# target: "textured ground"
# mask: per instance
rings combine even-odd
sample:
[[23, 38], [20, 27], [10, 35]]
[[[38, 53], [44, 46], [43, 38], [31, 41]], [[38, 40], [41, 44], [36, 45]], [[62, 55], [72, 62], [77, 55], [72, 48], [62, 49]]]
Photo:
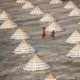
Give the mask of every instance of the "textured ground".
[[[53, 41], [47, 33], [47, 38], [46, 36], [45, 40], [42, 40], [41, 33], [42, 32], [41, 28], [44, 27], [46, 27], [50, 24], [46, 23], [43, 23], [39, 22], [39, 18], [40, 20], [41, 16], [32, 16], [29, 14], [31, 10], [22, 10], [21, 7], [23, 5], [16, 4], [16, 0], [0, 0], [0, 12], [4, 9], [9, 12], [9, 13], [12, 17], [15, 22], [16, 23], [24, 29], [24, 31], [32, 37], [32, 39], [28, 41], [31, 44], [36, 48], [37, 48], [39, 52], [38, 53], [42, 59], [46, 61], [47, 63], [51, 65], [51, 69], [45, 71], [29, 72], [23, 70], [22, 67], [25, 63], [27, 63], [30, 58], [32, 58], [32, 54], [27, 55], [23, 56], [14, 55], [12, 52], [17, 46], [20, 42], [20, 41], [11, 40], [9, 39], [11, 35], [15, 32], [16, 28], [15, 30], [0, 30], [0, 80], [44, 80], [44, 79], [51, 70], [58, 79], [59, 80], [80, 80], [80, 60], [77, 62], [74, 61], [78, 59], [71, 59], [66, 57], [66, 54], [72, 49], [74, 45], [68, 44], [65, 43], [65, 41], [70, 34], [76, 29], [78, 29], [80, 32], [80, 25], [78, 25], [79, 20], [80, 22], [80, 17], [68, 17], [70, 10], [66, 10], [62, 7], [67, 3], [65, 1], [64, 4], [60, 5], [49, 5], [47, 0], [43, 2], [36, 2], [36, 0], [34, 2], [32, 1], [34, 4], [40, 4], [40, 8], [45, 11], [47, 11], [47, 10], [51, 12], [51, 15], [53, 15], [59, 24], [60, 25], [65, 28], [65, 31], [63, 32], [56, 33], [56, 37]], [[78, 6], [79, 8], [80, 0], [76, 0], [75, 4], [79, 5]], [[0, 23], [2, 23], [1, 21]]]

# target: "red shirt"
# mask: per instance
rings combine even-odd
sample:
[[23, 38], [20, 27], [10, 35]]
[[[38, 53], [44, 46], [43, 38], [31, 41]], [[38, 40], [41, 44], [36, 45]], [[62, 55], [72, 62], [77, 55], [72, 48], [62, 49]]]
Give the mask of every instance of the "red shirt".
[[42, 35], [45, 36], [45, 29], [43, 29], [43, 31]]

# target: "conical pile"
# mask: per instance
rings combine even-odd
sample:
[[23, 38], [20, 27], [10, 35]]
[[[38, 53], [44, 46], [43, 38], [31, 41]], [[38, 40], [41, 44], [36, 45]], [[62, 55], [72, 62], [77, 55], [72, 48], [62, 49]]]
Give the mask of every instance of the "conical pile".
[[51, 0], [49, 4], [61, 4], [63, 2], [60, 0]]
[[48, 76], [46, 76], [48, 77], [44, 79], [47, 80], [58, 80], [55, 78], [54, 77], [52, 73], [51, 71]]
[[64, 31], [64, 29], [60, 26], [58, 25], [56, 21], [53, 21], [46, 29], [46, 31], [51, 32], [54, 30], [55, 32]]
[[38, 57], [39, 56], [35, 53], [33, 57], [23, 68], [23, 69], [28, 71], [32, 71], [45, 70], [50, 68], [50, 66], [48, 64]]
[[17, 0], [16, 3], [22, 4], [26, 2], [26, 0]]
[[74, 9], [76, 5], [74, 4], [72, 0], [68, 0], [70, 1], [63, 7], [66, 9]]
[[80, 40], [80, 34], [76, 29], [69, 37], [66, 41], [66, 43], [78, 43]]
[[34, 48], [29, 44], [25, 41], [27, 40], [22, 40], [22, 41], [19, 45], [14, 51], [13, 53], [18, 54], [22, 54], [35, 53], [36, 52], [35, 48]]
[[23, 31], [21, 27], [19, 27], [16, 31], [11, 37], [11, 39], [18, 39], [16, 40], [23, 39], [30, 39], [30, 37]]
[[40, 9], [38, 5], [36, 5], [36, 7], [29, 13], [32, 15], [41, 15], [45, 13]]
[[8, 16], [8, 19], [4, 21], [2, 25], [1, 24], [0, 29], [13, 29], [19, 27], [13, 22], [15, 21], [11, 20]]
[[80, 16], [80, 9], [77, 7], [75, 7], [71, 12], [69, 15], [70, 16]]
[[26, 2], [22, 7], [22, 9], [27, 9], [34, 8], [34, 5], [28, 0]]
[[69, 53], [68, 53], [67, 57], [80, 57], [80, 42], [76, 44], [72, 50], [71, 49]]
[[8, 14], [4, 9], [0, 15], [0, 20], [6, 20], [8, 18]]
[[54, 18], [48, 13], [50, 12], [46, 12], [46, 14], [39, 20], [42, 22], [50, 22], [54, 20]]

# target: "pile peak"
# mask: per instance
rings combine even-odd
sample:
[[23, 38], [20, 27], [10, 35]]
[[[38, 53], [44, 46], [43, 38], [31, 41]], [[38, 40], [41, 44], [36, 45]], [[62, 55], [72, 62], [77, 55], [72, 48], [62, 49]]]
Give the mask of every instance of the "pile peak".
[[23, 29], [20, 27], [18, 27], [18, 30], [21, 31]]
[[33, 57], [38, 57], [38, 54], [36, 52]]
[[56, 20], [53, 20], [52, 23], [56, 22]]
[[77, 28], [74, 32], [78, 32]]
[[46, 80], [57, 80], [53, 75], [53, 74], [54, 73], [50, 72], [47, 77], [47, 78], [44, 79]]
[[76, 44], [80, 45], [80, 41]]
[[24, 39], [21, 41], [24, 43], [26, 43], [26, 40]]
[[75, 6], [74, 9], [75, 7], [75, 9], [79, 7]]
[[7, 20], [11, 20], [12, 19], [8, 16]]
[[5, 13], [7, 11], [3, 10], [2, 13]]
[[47, 77], [49, 78], [53, 78], [53, 73], [51, 71]]
[[39, 6], [40, 5], [36, 4], [36, 8], [39, 8]]
[[47, 11], [46, 10], [46, 14], [49, 14], [51, 12]]

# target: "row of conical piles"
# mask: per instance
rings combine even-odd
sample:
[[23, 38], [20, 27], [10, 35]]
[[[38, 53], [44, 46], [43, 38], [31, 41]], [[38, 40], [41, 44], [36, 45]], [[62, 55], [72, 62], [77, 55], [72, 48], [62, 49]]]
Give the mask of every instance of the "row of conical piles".
[[[38, 21], [43, 22], [47, 22], [45, 23], [50, 22], [49, 26], [46, 28], [46, 31], [51, 32], [54, 30], [55, 32], [60, 31], [64, 31], [64, 29], [60, 26], [58, 25], [55, 19], [52, 15], [51, 16], [49, 11], [45, 11], [47, 12], [45, 14], [44, 11], [41, 9], [40, 9], [39, 5], [34, 6], [29, 0], [24, 1], [26, 0], [23, 1], [21, 0], [17, 0], [16, 3], [25, 3], [24, 4], [22, 7], [22, 9], [29, 9], [33, 8], [31, 12], [29, 13], [34, 16], [38, 16], [43, 15], [43, 17]], [[54, 1], [56, 4], [61, 3], [63, 2], [60, 0], [56, 0]], [[53, 2], [52, 0], [50, 4]], [[21, 2], [21, 1], [22, 1], [23, 2]]]
[[[28, 9], [33, 8], [33, 10], [29, 13], [32, 15], [36, 15], [34, 16], [39, 15], [43, 15], [43, 16], [40, 20], [40, 22], [51, 22], [49, 26], [46, 28], [46, 31], [51, 32], [54, 30], [55, 32], [60, 31], [64, 31], [64, 29], [56, 23], [56, 21], [54, 17], [52, 17], [48, 11], [44, 14], [44, 11], [41, 10], [37, 4], [36, 8], [29, 0], [25, 1], [25, 0], [21, 3], [26, 3], [22, 6], [22, 9]], [[80, 47], [80, 42], [79, 44], [80, 38], [80, 34], [76, 29], [72, 34], [66, 41], [68, 43], [76, 43], [76, 46], [71, 50], [70, 51], [67, 56], [68, 57], [80, 57], [80, 49], [79, 51]], [[72, 0], [68, 0], [70, 1], [63, 7], [66, 9], [72, 9], [72, 10], [68, 16], [80, 16], [80, 11], [78, 7], [74, 4]], [[60, 0], [52, 0], [48, 3], [51, 4], [62, 4], [62, 1]], [[22, 2], [20, 1], [22, 0], [18, 0], [15, 2], [20, 3]], [[47, 80], [56, 80], [54, 79], [50, 78], [52, 79], [44, 79]]]
[[[65, 9], [73, 9], [69, 15], [69, 16], [80, 16], [80, 11], [78, 8], [74, 3], [72, 0], [69, 0], [69, 2], [64, 6]], [[30, 9], [30, 8], [35, 8], [34, 5], [29, 0], [17, 0], [16, 3], [20, 3], [21, 4], [21, 3], [24, 3], [24, 5], [22, 6], [22, 9]], [[52, 0], [49, 2], [49, 4], [62, 4], [63, 2], [61, 0]], [[41, 10], [37, 9], [37, 12], [36, 12], [38, 15], [43, 14], [43, 12]], [[30, 14], [35, 14], [35, 9], [32, 10]], [[39, 12], [38, 11], [39, 10]], [[38, 13], [37, 12], [38, 12]], [[38, 14], [39, 13], [39, 14]]]
[[66, 41], [67, 42], [65, 43], [76, 44], [72, 50], [70, 50], [70, 52], [66, 55], [69, 57], [80, 57], [80, 32], [79, 34], [78, 30], [75, 30], [69, 37]]
[[[42, 22], [52, 22], [50, 24], [46, 29], [46, 31], [51, 32], [54, 30], [55, 32], [58, 31], [64, 31], [64, 29], [56, 23], [56, 22], [55, 18], [50, 15], [49, 11], [48, 10], [45, 14], [44, 11], [42, 11], [39, 7], [39, 5], [36, 5], [36, 8], [29, 0], [25, 1], [27, 2], [20, 0], [15, 1], [17, 2], [18, 1], [19, 2], [20, 1], [21, 4], [21, 1], [22, 1], [22, 4], [24, 2], [24, 5], [22, 7], [22, 9], [28, 9], [33, 8], [33, 10], [29, 13], [32, 15], [36, 15], [34, 16], [41, 15], [42, 15], [44, 16], [39, 20]], [[78, 7], [74, 4], [72, 0], [68, 0], [70, 1], [63, 7], [66, 9], [74, 9], [70, 12], [69, 16], [80, 16], [80, 11]], [[60, 4], [63, 2], [60, 0], [51, 0], [49, 4]], [[45, 15], [43, 15], [43, 14], [44, 14]]]
[[[46, 31], [52, 32], [53, 30], [56, 31], [63, 31], [63, 28], [58, 25], [55, 20], [54, 17], [52, 17], [49, 13], [48, 11], [40, 20], [42, 22], [51, 22], [52, 20], [52, 22], [46, 29]], [[67, 1], [69, 2], [63, 7], [66, 9], [73, 9], [69, 15], [70, 16], [80, 16], [80, 9], [78, 9], [78, 8], [74, 3], [72, 0]], [[72, 34], [66, 41], [68, 43], [77, 43], [77, 45], [79, 45], [80, 39], [80, 34], [76, 29]], [[38, 11], [38, 15], [42, 15], [41, 14], [42, 13], [43, 14], [42, 10], [40, 9], [38, 5], [34, 8], [33, 6], [34, 9], [30, 12], [36, 15]], [[75, 50], [77, 51], [76, 53], [74, 49], [70, 51], [67, 56], [70, 57], [72, 57], [72, 56], [69, 55], [73, 55], [73, 57], [75, 57], [79, 57], [80, 53], [79, 55], [79, 50]], [[28, 0], [25, 2], [25, 0], [24, 1], [25, 4], [22, 6], [22, 10], [23, 9], [29, 9], [30, 5], [34, 5]], [[60, 0], [51, 0], [49, 4], [60, 4], [63, 2]], [[19, 1], [21, 0], [18, 0], [15, 2]], [[75, 49], [77, 49], [76, 47]], [[21, 3], [21, 2], [20, 1], [20, 3]], [[23, 2], [22, 1], [22, 3], [23, 3]], [[24, 7], [25, 5], [25, 8]], [[31, 7], [32, 9], [32, 6]], [[36, 13], [33, 13], [34, 12]], [[73, 52], [73, 50], [74, 50], [74, 51]], [[75, 53], [74, 54], [74, 52], [75, 52]], [[39, 14], [39, 13], [40, 13], [40, 14]]]
[[[29, 39], [30, 38], [24, 31], [23, 32], [21, 27], [20, 26], [15, 33], [11, 36], [11, 39], [22, 39], [22, 41], [18, 47], [12, 52], [16, 54], [20, 54], [33, 53], [37, 51], [29, 44], [26, 44], [26, 40], [24, 39]], [[33, 58], [22, 68], [25, 70], [32, 71], [39, 70], [43, 70], [48, 69], [51, 67], [49, 65], [39, 58], [38, 54], [36, 54], [38, 53], [34, 54]], [[54, 31], [52, 30], [59, 31], [63, 31], [63, 28], [62, 28], [58, 25], [54, 19], [49, 13], [48, 11], [40, 20], [42, 22], [52, 22], [46, 29], [46, 31]], [[74, 48], [74, 50], [73, 48], [67, 56], [70, 57], [79, 57], [80, 53], [79, 55], [79, 39], [80, 41], [79, 37], [80, 39], [80, 35], [77, 30], [76, 32], [75, 30], [74, 35], [71, 36], [72, 40], [73, 41], [69, 41], [71, 40], [69, 36], [69, 40], [68, 38], [66, 42], [75, 43], [77, 43], [77, 44]], [[5, 11], [3, 11], [0, 16], [0, 20], [3, 19], [1, 20], [5, 20], [3, 24], [1, 25], [0, 29], [8, 29], [17, 28], [18, 27], [9, 16]], [[40, 9], [38, 5], [34, 8], [35, 7], [33, 6], [31, 7], [35, 9], [32, 10], [30, 14], [35, 15], [40, 15], [45, 13]], [[72, 14], [76, 14], [72, 16], [79, 16], [79, 10], [76, 6], [74, 9], [76, 10], [72, 11]], [[50, 78], [52, 74], [50, 72], [49, 77]], [[76, 51], [75, 53], [74, 55], [74, 51]], [[24, 9], [23, 6], [22, 8]]]
[[[14, 53], [18, 55], [26, 54], [33, 53], [35, 54], [33, 55], [32, 59], [30, 59], [28, 63], [24, 65], [26, 66], [23, 67], [24, 70], [30, 71], [45, 70], [50, 68], [50, 66], [44, 61], [40, 58], [36, 52], [37, 52], [37, 50], [29, 44], [27, 43], [27, 39], [30, 39], [30, 37], [23, 31], [21, 27], [17, 27], [19, 26], [15, 24], [13, 20], [11, 20], [11, 19], [7, 12], [5, 11], [3, 11], [0, 16], [0, 20], [3, 20], [4, 21], [2, 25], [1, 24], [0, 29], [10, 29], [8, 30], [12, 29], [17, 28], [16, 32], [10, 37], [10, 39], [21, 40], [23, 40], [21, 42], [13, 52]], [[52, 79], [56, 79], [53, 75], [51, 71], [48, 76], [47, 75], [47, 79], [46, 77], [45, 80]]]
[[[63, 2], [60, 0], [52, 0], [48, 3], [51, 4], [59, 4]], [[22, 4], [27, 2], [25, 1], [30, 1], [28, 0], [16, 0], [16, 3]]]
[[[49, 12], [48, 11], [44, 14], [44, 12], [40, 9], [38, 5], [35, 7], [34, 6], [29, 0], [28, 1], [24, 0], [25, 1], [21, 2], [21, 0], [18, 0], [15, 2], [19, 3], [25, 3], [22, 7], [22, 9], [26, 9], [33, 8], [33, 10], [29, 13], [32, 15], [40, 15], [45, 14], [44, 15], [40, 20], [42, 22], [51, 22], [51, 23], [46, 29], [46, 31], [51, 32], [54, 30], [55, 32], [58, 31], [64, 31], [64, 29], [56, 23], [55, 18], [51, 16]], [[74, 44], [75, 43], [76, 44], [74, 48], [71, 50], [70, 51], [67, 55], [67, 57], [80, 57], [80, 33], [76, 30], [75, 30], [66, 41], [66, 43], [73, 43]], [[80, 9], [76, 6], [72, 0], [68, 0], [70, 1], [63, 7], [66, 9], [72, 9], [72, 10], [68, 16], [80, 16]], [[51, 4], [62, 4], [62, 1], [60, 0], [52, 0], [48, 3]]]

